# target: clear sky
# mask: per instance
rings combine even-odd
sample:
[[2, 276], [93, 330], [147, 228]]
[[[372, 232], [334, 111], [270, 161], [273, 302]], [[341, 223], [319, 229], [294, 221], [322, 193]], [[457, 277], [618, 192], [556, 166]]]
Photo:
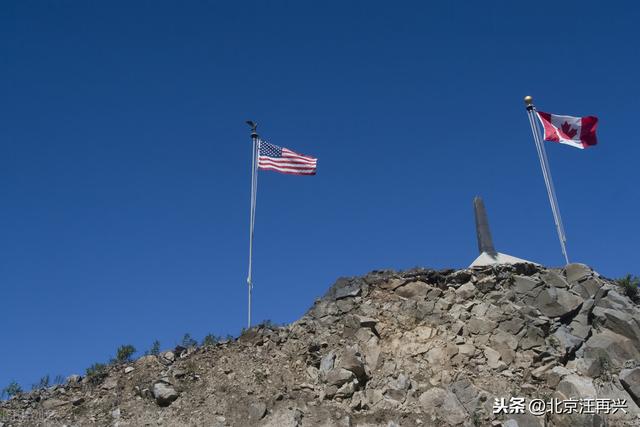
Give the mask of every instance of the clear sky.
[[265, 172], [260, 174], [255, 242], [255, 319], [287, 323], [299, 318], [338, 276], [360, 275], [377, 268], [466, 267], [477, 255], [472, 206], [475, 194], [484, 197], [497, 250], [555, 267], [563, 262], [522, 98], [530, 93], [541, 110], [559, 114], [600, 116], [598, 147], [585, 150], [546, 143], [573, 261], [589, 263], [608, 278], [640, 272], [638, 142], [640, 39], [640, 7], [634, 2], [422, 2], [268, 1], [243, 2], [113, 1], [105, 2], [5, 0], [0, 7], [0, 388], [15, 378], [26, 389], [44, 375], [82, 373], [91, 363], [108, 361], [118, 345], [130, 343], [143, 352], [158, 338], [165, 349], [175, 345], [186, 331], [200, 340], [207, 333], [236, 335], [245, 324], [251, 147], [246, 119], [257, 120], [265, 140], [319, 158], [318, 176], [302, 177]]

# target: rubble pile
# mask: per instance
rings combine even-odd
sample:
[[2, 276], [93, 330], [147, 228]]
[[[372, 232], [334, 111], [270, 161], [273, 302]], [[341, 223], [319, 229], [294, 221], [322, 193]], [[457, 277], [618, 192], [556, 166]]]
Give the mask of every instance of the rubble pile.
[[[640, 426], [640, 308], [618, 285], [581, 264], [572, 264], [563, 269], [549, 269], [531, 264], [515, 264], [460, 270], [375, 271], [363, 277], [339, 279], [301, 319], [285, 327], [262, 325], [246, 331], [239, 338], [204, 347], [178, 348], [153, 356], [146, 356], [128, 364], [112, 365], [100, 378], [71, 376], [65, 384], [18, 395], [0, 405], [0, 427], [29, 425], [66, 426], [412, 426]], [[576, 409], [545, 407], [537, 416], [527, 404], [534, 400], [546, 402], [575, 402]], [[599, 404], [597, 412], [586, 404]]]

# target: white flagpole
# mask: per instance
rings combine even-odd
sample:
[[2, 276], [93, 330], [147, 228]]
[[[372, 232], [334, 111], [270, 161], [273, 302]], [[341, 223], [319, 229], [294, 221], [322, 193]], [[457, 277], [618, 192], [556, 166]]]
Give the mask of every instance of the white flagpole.
[[247, 281], [248, 289], [248, 313], [247, 330], [251, 327], [252, 288], [253, 284], [252, 276], [253, 244], [255, 217], [257, 189], [258, 167], [258, 158], [259, 138], [257, 132], [256, 133], [257, 124], [248, 120], [247, 123], [251, 126], [252, 150], [252, 167], [251, 190], [250, 218], [249, 237], [249, 256]]
[[527, 96], [524, 98], [533, 136], [540, 162], [542, 171], [546, 186], [550, 204], [563, 255], [567, 264], [569, 263], [566, 247], [566, 237], [562, 221], [560, 214], [559, 207], [552, 178], [548, 160], [541, 133], [537, 124], [536, 110], [531, 96]]

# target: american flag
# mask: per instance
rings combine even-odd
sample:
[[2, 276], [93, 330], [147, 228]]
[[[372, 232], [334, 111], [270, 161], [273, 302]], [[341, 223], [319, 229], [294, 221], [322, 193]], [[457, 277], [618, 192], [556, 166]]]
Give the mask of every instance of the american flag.
[[264, 141], [259, 141], [258, 169], [271, 170], [287, 174], [302, 175], [316, 175], [317, 159], [312, 157], [299, 154], [288, 149], [271, 144]]

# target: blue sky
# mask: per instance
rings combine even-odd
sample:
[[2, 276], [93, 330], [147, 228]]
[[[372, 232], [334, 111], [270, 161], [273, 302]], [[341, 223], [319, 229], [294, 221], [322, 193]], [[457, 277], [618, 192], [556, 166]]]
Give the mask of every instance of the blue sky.
[[255, 244], [255, 319], [287, 323], [298, 318], [338, 278], [384, 268], [465, 267], [477, 256], [471, 201], [476, 194], [484, 198], [498, 250], [556, 267], [563, 262], [522, 98], [530, 93], [541, 110], [560, 114], [600, 116], [599, 145], [589, 150], [546, 144], [573, 261], [586, 262], [608, 277], [640, 272], [637, 115], [640, 107], [638, 23], [640, 7], [632, 2], [474, 2], [164, 2], [4, 1], [0, 3], [0, 337], [0, 388], [14, 379], [27, 388], [44, 375], [82, 373], [89, 364], [108, 360], [120, 344], [130, 343], [143, 352], [156, 338], [168, 349], [187, 331], [200, 340], [206, 333], [237, 334], [245, 324], [247, 244], [250, 174], [250, 141], [244, 119], [256, 119], [265, 140], [320, 158], [318, 176], [302, 177], [260, 173]]

